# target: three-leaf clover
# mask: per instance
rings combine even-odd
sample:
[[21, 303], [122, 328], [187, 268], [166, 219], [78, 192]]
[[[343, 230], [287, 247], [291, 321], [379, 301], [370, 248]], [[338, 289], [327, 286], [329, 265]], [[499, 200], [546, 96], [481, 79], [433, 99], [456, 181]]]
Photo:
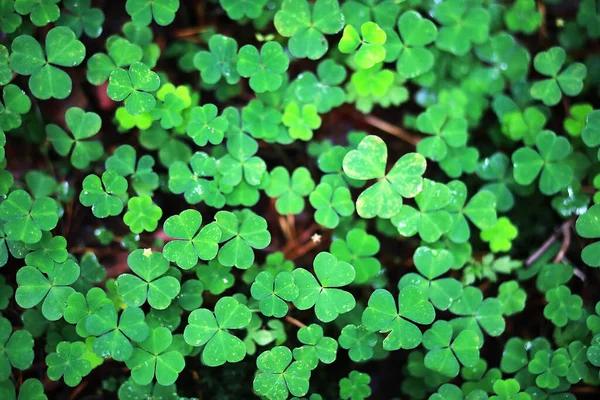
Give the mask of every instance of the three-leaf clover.
[[537, 135], [536, 140], [536, 145], [537, 151], [531, 148], [527, 147], [520, 148], [513, 153], [512, 158], [514, 169], [513, 173], [515, 181], [522, 185], [527, 185], [533, 182], [538, 175], [540, 175], [539, 186], [541, 193], [548, 195], [552, 195], [569, 186], [573, 178], [573, 169], [567, 161], [567, 157], [571, 154], [572, 149], [568, 140], [562, 136], [558, 136], [552, 131], [544, 130]]
[[481, 239], [486, 242], [489, 242], [490, 248], [494, 253], [502, 252], [506, 252], [510, 250], [512, 246], [512, 241], [517, 237], [519, 232], [517, 227], [513, 225], [509, 218], [503, 216], [499, 218], [494, 226], [488, 229], [482, 230], [480, 234]]
[[403, 76], [407, 78], [414, 78], [427, 72], [433, 68], [434, 64], [434, 55], [425, 47], [435, 41], [437, 37], [437, 28], [433, 22], [424, 18], [416, 11], [407, 11], [401, 15], [398, 21], [398, 29], [401, 39], [401, 47], [396, 66], [398, 72]]
[[315, 106], [311, 104], [302, 105], [302, 108], [295, 102], [291, 102], [286, 107], [282, 119], [282, 124], [289, 128], [289, 136], [293, 139], [298, 139], [308, 141], [312, 139], [313, 135], [313, 130], [318, 129], [321, 125], [321, 119], [318, 114]]
[[294, 57], [315, 60], [320, 58], [328, 51], [328, 42], [324, 34], [332, 35], [339, 32], [344, 27], [344, 19], [337, 0], [318, 0], [314, 3], [310, 3], [306, 0], [287, 0], [282, 3], [281, 9], [275, 14], [274, 23], [277, 30], [282, 36], [290, 38], [288, 44], [290, 52]]
[[476, 332], [483, 341], [481, 329], [493, 336], [498, 336], [505, 330], [505, 321], [503, 317], [503, 309], [502, 304], [498, 299], [492, 298], [487, 298], [484, 300], [481, 290], [473, 286], [468, 286], [463, 289], [462, 297], [454, 301], [450, 307], [450, 310], [453, 314], [461, 316], [450, 321], [457, 332], [467, 329], [470, 329]]
[[386, 52], [384, 45], [387, 39], [387, 36], [384, 30], [379, 27], [375, 22], [364, 22], [360, 28], [360, 35], [352, 25], [348, 25], [344, 28], [343, 35], [338, 44], [339, 51], [345, 54], [349, 54], [354, 52], [354, 61], [359, 68], [364, 69], [368, 69], [385, 60]]
[[127, 67], [133, 63], [142, 61], [143, 55], [143, 51], [141, 47], [121, 37], [118, 37], [107, 43], [107, 48], [108, 54], [101, 53], [97, 53], [90, 57], [87, 64], [87, 69], [86, 76], [88, 81], [94, 85], [100, 85], [106, 82], [109, 78], [111, 73], [117, 68]]
[[269, 184], [264, 191], [270, 198], [276, 198], [275, 206], [280, 215], [299, 214], [303, 211], [305, 203], [304, 197], [312, 193], [315, 186], [314, 182], [308, 169], [304, 167], [300, 167], [294, 170], [291, 176], [287, 169], [283, 167], [275, 167], [270, 174]]
[[142, 26], [147, 26], [154, 20], [158, 24], [162, 26], [168, 25], [172, 23], [179, 8], [179, 0], [127, 0], [125, 7], [127, 12], [131, 17], [133, 22]]
[[227, 144], [228, 154], [220, 158], [217, 163], [217, 169], [221, 174], [220, 185], [235, 187], [244, 182], [251, 186], [258, 186], [261, 182], [267, 168], [265, 161], [261, 158], [255, 155], [258, 149], [258, 143], [251, 137], [243, 133], [238, 133], [228, 139]]
[[147, 338], [139, 343], [139, 347], [134, 350], [132, 356], [126, 361], [126, 365], [131, 369], [131, 374], [133, 381], [140, 385], [147, 385], [156, 377], [157, 383], [161, 385], [166, 386], [173, 384], [177, 380], [179, 373], [185, 368], [185, 360], [181, 352], [176, 349], [169, 350], [174, 338], [168, 328], [164, 327], [158, 327], [151, 330]]
[[569, 357], [557, 352], [551, 353], [545, 350], [538, 350], [528, 365], [528, 371], [537, 376], [535, 382], [538, 387], [543, 388], [554, 389], [558, 387], [560, 383], [560, 377], [565, 377], [568, 372], [568, 367], [570, 362]]
[[98, 218], [104, 218], [119, 215], [123, 209], [123, 201], [120, 197], [126, 193], [128, 187], [127, 180], [112, 170], [108, 170], [103, 173], [101, 179], [96, 175], [88, 175], [84, 180], [82, 184], [83, 188], [79, 195], [79, 199], [82, 204], [87, 207], [91, 207], [94, 215]]
[[527, 296], [525, 291], [521, 289], [517, 281], [509, 281], [501, 284], [498, 289], [498, 299], [502, 304], [504, 310], [504, 314], [508, 316], [518, 313], [524, 310]]
[[34, 266], [46, 273], [50, 271], [54, 268], [54, 263], [61, 263], [67, 261], [68, 253], [66, 249], [67, 243], [66, 239], [62, 236], [58, 236], [52, 237], [51, 233], [47, 232], [43, 232], [42, 237], [38, 242], [26, 245], [30, 251], [25, 258], [26, 265]]
[[174, 262], [183, 269], [192, 269], [198, 262], [198, 258], [207, 261], [212, 260], [217, 255], [218, 249], [218, 244], [221, 238], [221, 231], [215, 222], [210, 223], [200, 229], [202, 222], [202, 216], [198, 211], [190, 209], [182, 212], [178, 215], [174, 215], [168, 218], [164, 223], [163, 227], [166, 235], [175, 239], [165, 244], [163, 251], [165, 257], [170, 261]]
[[105, 18], [104, 14], [100, 8], [91, 8], [91, 0], [65, 0], [63, 3], [65, 8], [68, 12], [62, 12], [58, 21], [58, 25], [68, 26], [75, 34], [77, 38], [81, 37], [84, 32], [89, 38], [96, 38], [100, 36], [102, 32], [102, 28]]
[[106, 358], [110, 357], [118, 361], [126, 361], [132, 356], [134, 349], [131, 343], [132, 341], [138, 343], [146, 339], [149, 334], [149, 328], [145, 321], [145, 317], [144, 313], [141, 309], [133, 307], [129, 307], [122, 311], [119, 317], [112, 302], [103, 305], [97, 310], [92, 313], [85, 320], [85, 329], [89, 334], [97, 337], [93, 344], [93, 349], [96, 355]]
[[87, 351], [85, 342], [73, 342], [61, 341], [56, 347], [56, 351], [49, 354], [46, 358], [46, 363], [48, 367], [47, 375], [51, 380], [56, 381], [63, 377], [64, 381], [68, 386], [75, 387], [81, 382], [82, 378], [90, 373], [92, 369], [92, 365], [86, 357]]
[[128, 265], [136, 275], [128, 274], [121, 274], [116, 282], [118, 294], [122, 297], [125, 304], [131, 307], [139, 307], [148, 302], [152, 308], [163, 310], [167, 308], [178, 294], [180, 290], [180, 285], [179, 280], [172, 276], [163, 276], [169, 270], [169, 261], [159, 252], [153, 252], [149, 249], [138, 249], [129, 254], [127, 261]]
[[215, 216], [215, 220], [222, 233], [220, 243], [226, 242], [220, 249], [218, 255], [218, 259], [221, 264], [228, 267], [235, 266], [241, 269], [247, 269], [254, 263], [254, 253], [252, 249], [263, 249], [268, 246], [271, 240], [271, 235], [267, 228], [267, 223], [264, 218], [249, 211], [237, 214], [227, 211], [219, 211]]
[[328, 183], [321, 183], [309, 194], [309, 200], [312, 206], [316, 209], [315, 216], [315, 221], [326, 228], [332, 229], [338, 226], [341, 217], [351, 216], [354, 211], [354, 203], [351, 196], [350, 190], [346, 187], [338, 187], [334, 189]]
[[[600, 238], [600, 205], [596, 204], [589, 208], [585, 213], [578, 217], [576, 224], [576, 228], [577, 232], [581, 237], [586, 238], [596, 239]], [[581, 253], [582, 260], [588, 265], [594, 267], [600, 266], [600, 242], [596, 242], [586, 246]]]
[[156, 104], [156, 99], [154, 95], [147, 92], [153, 92], [159, 89], [160, 83], [160, 77], [142, 62], [135, 62], [130, 65], [128, 70], [120, 68], [113, 70], [109, 78], [109, 83], [107, 89], [107, 93], [110, 98], [115, 101], [125, 101], [125, 108], [131, 115], [136, 116], [153, 110]]
[[232, 297], [222, 297], [216, 303], [214, 313], [203, 308], [192, 311], [188, 319], [188, 324], [185, 328], [184, 333], [185, 342], [194, 347], [204, 346], [202, 354], [202, 360], [206, 365], [214, 367], [222, 365], [226, 362], [235, 363], [240, 361], [246, 356], [246, 348], [243, 342], [227, 330], [232, 329], [244, 329], [250, 322], [252, 315], [248, 307]]
[[249, 83], [251, 88], [257, 93], [271, 92], [279, 89], [283, 82], [283, 75], [287, 71], [289, 64], [289, 58], [284, 52], [280, 44], [276, 42], [267, 42], [261, 47], [260, 54], [257, 48], [251, 45], [246, 45], [241, 48], [238, 54], [238, 58], [236, 68], [239, 75], [246, 78], [250, 78]]
[[405, 274], [399, 281], [398, 286], [400, 290], [410, 285], [418, 287], [429, 299], [434, 306], [441, 310], [446, 310], [456, 300], [462, 295], [462, 285], [455, 278], [445, 278], [437, 279], [442, 275], [449, 271], [454, 262], [454, 258], [448, 250], [442, 249], [434, 249], [424, 246], [420, 246], [415, 252], [413, 256], [415, 266], [421, 275], [413, 273]]
[[479, 6], [473, 6], [466, 0], [450, 0], [437, 3], [432, 10], [433, 16], [442, 26], [439, 30], [436, 42], [436, 46], [440, 49], [451, 53], [458, 56], [463, 56], [469, 52], [473, 44], [484, 44], [488, 39], [490, 24], [490, 15], [487, 10]]
[[504, 13], [504, 20], [509, 30], [513, 32], [522, 32], [526, 34], [533, 34], [539, 27], [543, 18], [541, 13], [537, 9], [535, 0], [518, 0]]
[[252, 297], [259, 301], [259, 307], [262, 314], [269, 317], [273, 316], [277, 318], [281, 318], [287, 314], [288, 308], [287, 302], [292, 302], [299, 296], [299, 288], [295, 283], [293, 275], [289, 272], [283, 271], [274, 276], [271, 272], [265, 271], [261, 271], [255, 278], [250, 290]]
[[353, 282], [355, 277], [354, 267], [345, 261], [340, 261], [330, 253], [320, 252], [315, 258], [313, 264], [316, 278], [309, 272], [302, 268], [295, 269], [292, 273], [296, 284], [299, 288], [299, 296], [292, 302], [300, 310], [305, 310], [315, 306], [315, 314], [319, 320], [326, 323], [334, 320], [341, 314], [351, 311], [355, 307], [356, 302], [352, 294], [339, 288], [347, 285]]
[[51, 271], [47, 273], [47, 278], [35, 267], [27, 266], [20, 268], [16, 276], [18, 287], [15, 294], [15, 299], [19, 305], [24, 308], [31, 308], [37, 305], [43, 301], [41, 310], [44, 317], [50, 321], [57, 321], [62, 317], [66, 306], [67, 298], [75, 291], [71, 286], [78, 278], [80, 274], [80, 268], [71, 258], [62, 263], [55, 263], [54, 267]]
[[193, 62], [195, 68], [200, 71], [202, 80], [209, 84], [215, 84], [223, 77], [228, 84], [234, 84], [238, 82], [240, 77], [236, 69], [238, 47], [237, 43], [234, 39], [218, 34], [214, 34], [209, 40], [208, 45], [209, 51], [200, 51], [195, 54]]
[[45, 51], [34, 37], [27, 35], [22, 35], [14, 39], [11, 46], [10, 65], [15, 72], [21, 75], [29, 76], [29, 88], [35, 97], [42, 100], [46, 100], [51, 98], [64, 99], [68, 97], [72, 89], [72, 83], [70, 75], [55, 66], [74, 67], [82, 63], [86, 53], [84, 44], [78, 40], [72, 30], [67, 27], [55, 27], [46, 34], [45, 45]]
[[434, 323], [432, 327], [423, 334], [423, 345], [428, 351], [425, 357], [425, 367], [449, 377], [455, 377], [459, 374], [460, 367], [459, 363], [467, 367], [473, 367], [479, 361], [479, 350], [482, 345], [482, 341], [476, 332], [467, 329], [462, 331], [453, 339], [453, 327], [449, 322], [440, 320]]
[[344, 327], [342, 330], [338, 341], [341, 347], [349, 350], [348, 354], [351, 360], [355, 362], [365, 361], [371, 359], [373, 356], [373, 348], [377, 343], [377, 338], [376, 334], [367, 330], [364, 326], [360, 325], [358, 327], [350, 324]]
[[31, 101], [30, 99], [21, 88], [13, 84], [8, 84], [3, 89], [3, 103], [0, 101], [0, 129], [7, 132], [22, 126], [22, 115], [27, 114], [31, 108]]
[[86, 140], [95, 136], [100, 130], [102, 121], [98, 114], [91, 112], [85, 112], [82, 108], [72, 107], [67, 110], [65, 117], [66, 123], [71, 133], [72, 137], [68, 134], [60, 127], [54, 124], [50, 124], [46, 126], [46, 131], [50, 142], [58, 154], [65, 157], [71, 154], [70, 159], [73, 166], [78, 169], [86, 169], [93, 162], [98, 160], [102, 157], [104, 150], [101, 142], [97, 140]]
[[552, 323], [558, 327], [562, 327], [566, 325], [569, 320], [574, 321], [579, 319], [582, 314], [582, 308], [583, 302], [580, 296], [571, 293], [571, 291], [567, 286], [561, 285], [558, 287], [548, 290], [546, 294], [546, 300], [548, 303], [544, 309], [544, 317], [552, 321]]
[[304, 361], [312, 371], [317, 367], [319, 361], [326, 364], [330, 364], [334, 362], [336, 358], [338, 345], [337, 341], [329, 337], [325, 337], [323, 329], [319, 324], [312, 324], [304, 327], [298, 330], [298, 340], [305, 345], [293, 349], [293, 355], [295, 360]]
[[459, 148], [465, 145], [468, 137], [467, 128], [467, 121], [463, 118], [454, 118], [449, 116], [445, 108], [440, 105], [434, 105], [427, 108], [427, 110], [419, 115], [417, 119], [417, 128], [422, 132], [433, 136], [419, 141], [417, 147], [417, 151], [424, 156], [434, 161], [442, 161], [446, 156], [448, 151], [448, 147]]
[[347, 378], [342, 378], [339, 382], [340, 389], [339, 392], [340, 398], [344, 400], [350, 399], [351, 400], [363, 400], [367, 398], [371, 395], [371, 389], [369, 385], [372, 378], [367, 374], [352, 370]]
[[23, 370], [29, 369], [34, 359], [33, 346], [33, 338], [30, 332], [24, 329], [13, 331], [10, 321], [0, 315], [0, 380], [7, 380], [11, 374], [11, 367]]
[[203, 152], [196, 152], [190, 158], [188, 163], [181, 161], [176, 161], [171, 164], [169, 168], [169, 173], [168, 186], [170, 191], [175, 194], [183, 194], [186, 201], [190, 204], [197, 204], [204, 200], [208, 204], [217, 208], [221, 208], [225, 202], [224, 198], [219, 201], [214, 201], [219, 199], [212, 199], [209, 195], [211, 191], [211, 185], [217, 184], [213, 181], [209, 181], [206, 177], [214, 177], [217, 173], [217, 167], [216, 160]]
[[404, 236], [410, 237], [417, 233], [425, 242], [435, 242], [444, 234], [451, 230], [453, 222], [453, 218], [445, 208], [449, 205], [452, 200], [452, 192], [448, 186], [428, 179], [424, 179], [421, 192], [415, 196], [415, 200], [419, 210], [407, 205], [403, 205], [398, 214], [392, 217], [391, 221], [397, 228], [399, 233]]
[[364, 311], [362, 317], [362, 323], [368, 331], [373, 332], [389, 333], [383, 342], [383, 349], [390, 351], [401, 349], [412, 349], [418, 346], [422, 340], [422, 334], [420, 330], [413, 322], [421, 324], [431, 324], [435, 318], [435, 310], [425, 294], [418, 288], [414, 286], [408, 286], [399, 291], [398, 306], [390, 292], [384, 289], [378, 289], [370, 296], [367, 307]]
[[402, 203], [402, 197], [409, 198], [415, 197], [423, 189], [423, 181], [422, 176], [426, 168], [426, 162], [423, 156], [415, 153], [409, 153], [402, 156], [386, 175], [387, 153], [387, 147], [384, 141], [376, 136], [370, 135], [361, 140], [357, 148], [347, 153], [343, 161], [343, 168], [346, 175], [352, 179], [363, 180], [377, 179], [378, 181], [360, 194], [356, 202], [356, 207], [358, 215], [363, 218], [373, 218], [377, 216], [381, 218], [391, 218], [400, 211]]
[[21, 241], [27, 244], [31, 244], [36, 243], [41, 240], [43, 231], [50, 231], [56, 227], [59, 219], [59, 211], [55, 200], [48, 197], [42, 196], [32, 200], [30, 195], [26, 192], [22, 190], [15, 190], [9, 194], [7, 198], [0, 204], [0, 221], [4, 222], [3, 230], [8, 240]]
[[226, 12], [229, 18], [235, 20], [239, 20], [245, 17], [252, 19], [255, 19], [259, 17], [268, 1], [269, 0], [219, 0], [220, 4]]
[[220, 144], [224, 137], [229, 123], [226, 117], [222, 116], [218, 116], [218, 110], [216, 106], [212, 104], [206, 104], [203, 106], [193, 108], [190, 113], [190, 120], [186, 129], [187, 134], [191, 137], [198, 146], [204, 146], [209, 142], [212, 144]]
[[60, 10], [57, 4], [61, 0], [39, 0], [35, 1], [29, 0], [14, 0], [14, 9], [21, 15], [29, 15], [32, 23], [36, 26], [41, 27], [58, 20], [60, 15]]
[[256, 392], [270, 400], [283, 400], [287, 399], [290, 393], [295, 396], [304, 396], [308, 391], [311, 371], [308, 365], [302, 361], [292, 361], [292, 352], [286, 346], [277, 346], [272, 349], [264, 352], [259, 355], [257, 359], [257, 365], [259, 372], [254, 379], [253, 386]]
[[534, 59], [534, 68], [541, 74], [550, 78], [534, 82], [530, 90], [531, 95], [534, 99], [541, 100], [546, 106], [555, 106], [561, 99], [563, 93], [568, 96], [575, 96], [579, 94], [583, 88], [583, 80], [587, 73], [585, 65], [580, 63], [574, 63], [563, 69], [566, 58], [566, 52], [560, 47], [554, 47], [546, 51], [538, 53]]
[[148, 155], [144, 155], [138, 160], [136, 166], [136, 151], [131, 145], [122, 145], [115, 149], [113, 155], [106, 159], [105, 166], [106, 170], [112, 170], [121, 176], [126, 177], [130, 177], [134, 190], [140, 195], [152, 195], [153, 191], [159, 187], [159, 176], [152, 170], [155, 163], [153, 156]]
[[296, 94], [301, 102], [311, 104], [315, 106], [318, 113], [326, 113], [335, 107], [339, 106], [345, 102], [345, 93], [343, 89], [338, 86], [346, 79], [346, 69], [329, 58], [318, 64], [316, 75], [309, 71], [303, 73], [297, 77], [296, 83]]
[[520, 392], [520, 385], [518, 380], [514, 379], [497, 379], [493, 384], [493, 390], [496, 395], [490, 397], [490, 400], [530, 400], [531, 398], [529, 394], [525, 392]]
[[337, 239], [332, 242], [330, 249], [331, 253], [340, 260], [347, 262], [355, 268], [356, 274], [354, 284], [363, 284], [378, 274], [381, 268], [381, 264], [375, 256], [379, 251], [380, 245], [376, 236], [367, 234], [365, 230], [361, 229], [350, 229], [344, 239]]

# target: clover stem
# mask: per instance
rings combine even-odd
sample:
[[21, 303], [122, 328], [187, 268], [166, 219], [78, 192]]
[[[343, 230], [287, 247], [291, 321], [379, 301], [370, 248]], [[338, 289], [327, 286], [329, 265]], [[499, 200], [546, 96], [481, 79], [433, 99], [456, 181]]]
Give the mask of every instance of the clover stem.
[[291, 250], [292, 254], [290, 255], [284, 253], [284, 256], [288, 259], [292, 261], [293, 261], [301, 257], [316, 247], [317, 247], [323, 242], [319, 241], [313, 241], [311, 240], [308, 242], [296, 249], [292, 248]]
[[420, 139], [416, 137], [412, 134], [388, 122], [371, 115], [366, 115], [362, 117], [366, 123], [379, 129], [382, 131], [397, 137], [406, 142], [416, 147]]
[[296, 243], [287, 242], [289, 243], [285, 247], [282, 251], [283, 253], [287, 253], [293, 248], [295, 244], [300, 243], [304, 244], [306, 242], [311, 239], [312, 235], [319, 229], [319, 225], [317, 223], [313, 223], [297, 238]]
[[296, 233], [295, 220], [294, 215], [290, 214], [289, 214], [285, 216], [290, 230], [291, 237], [294, 242], [296, 241], [297, 231]]
[[548, 33], [546, 27], [545, 21], [546, 17], [546, 8], [542, 0], [537, 0], [537, 8], [542, 18], [541, 19], [540, 29], [539, 32], [540, 38], [546, 38], [548, 37]]
[[571, 226], [573, 222], [573, 219], [569, 219], [568, 221], [561, 226], [561, 231], [563, 239], [561, 247], [559, 251], [555, 257], [553, 261], [556, 263], [562, 261], [569, 246], [571, 241]]
[[74, 389], [69, 397], [70, 400], [77, 398], [77, 397], [87, 386], [89, 381], [88, 380], [84, 380]]
[[280, 215], [278, 218], [278, 220], [282, 233], [283, 233], [287, 243], [292, 243], [293, 239], [291, 233], [290, 227], [287, 219]]
[[[570, 243], [570, 227], [573, 223], [573, 219], [569, 219], [560, 226], [534, 253], [526, 260], [525, 265], [528, 266], [530, 265], [543, 255], [543, 254], [558, 238], [561, 233], [563, 236], [563, 244], [561, 247], [561, 249], [555, 258], [555, 260], [562, 260], [567, 249]], [[563, 251], [563, 246], [566, 246], [564, 250]], [[568, 239], [564, 237], [568, 235]], [[569, 231], [567, 235], [565, 228], [568, 232]]]
[[204, 32], [210, 29], [212, 27], [210, 26], [201, 26], [196, 27], [193, 27], [182, 29], [175, 30], [174, 35], [175, 37], [179, 38], [191, 36]]
[[306, 327], [306, 324], [305, 324], [298, 320], [290, 316], [286, 316], [285, 319], [288, 322], [300, 328]]

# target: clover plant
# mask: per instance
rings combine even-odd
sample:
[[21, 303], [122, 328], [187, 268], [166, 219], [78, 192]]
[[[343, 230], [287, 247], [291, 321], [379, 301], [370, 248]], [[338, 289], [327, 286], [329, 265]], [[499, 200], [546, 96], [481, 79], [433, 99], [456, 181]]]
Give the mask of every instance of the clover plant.
[[0, 399], [108, 398], [135, 399], [292, 399], [567, 400], [598, 397], [600, 382], [600, 303], [598, 299], [600, 256], [600, 28], [600, 3], [596, 0], [211, 0], [0, 0]]

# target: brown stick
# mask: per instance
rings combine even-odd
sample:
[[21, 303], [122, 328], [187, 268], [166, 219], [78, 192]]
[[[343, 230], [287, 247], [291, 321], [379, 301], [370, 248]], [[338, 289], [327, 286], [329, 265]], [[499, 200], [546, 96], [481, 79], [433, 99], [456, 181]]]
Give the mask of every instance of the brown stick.
[[[569, 219], [562, 224], [541, 246], [525, 261], [525, 265], [528, 266], [534, 262], [557, 240], [560, 235], [566, 236], [565, 229], [569, 230], [573, 222], [573, 219]], [[570, 230], [568, 233], [568, 239], [566, 244], [567, 248], [570, 243]], [[568, 249], [565, 248], [560, 258], [561, 260], [564, 256], [564, 252]], [[565, 240], [563, 237], [563, 247], [565, 244]], [[560, 250], [557, 256], [560, 255]], [[561, 248], [562, 251], [562, 245]]]
[[288, 322], [300, 328], [306, 327], [306, 324], [305, 324], [298, 320], [290, 316], [286, 316], [285, 319]]
[[412, 134], [388, 122], [371, 115], [365, 115], [363, 118], [366, 123], [379, 129], [382, 131], [397, 137], [410, 144], [416, 147], [420, 139], [416, 137]]
[[573, 220], [571, 219], [561, 226], [561, 230], [563, 239], [561, 247], [559, 251], [555, 257], [553, 261], [556, 263], [562, 261], [569, 246], [571, 241], [571, 227]]

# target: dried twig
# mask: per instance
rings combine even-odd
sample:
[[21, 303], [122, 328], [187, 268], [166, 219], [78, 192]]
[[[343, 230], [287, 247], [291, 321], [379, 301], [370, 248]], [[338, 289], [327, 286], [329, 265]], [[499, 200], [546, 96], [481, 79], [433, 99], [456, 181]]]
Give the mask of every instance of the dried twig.
[[[525, 261], [525, 265], [529, 266], [542, 256], [545, 251], [562, 235], [563, 237], [563, 245], [561, 246], [562, 254], [560, 250], [555, 259], [558, 259], [559, 254], [561, 261], [570, 243], [570, 228], [573, 223], [573, 219], [569, 219], [562, 224], [531, 256]], [[566, 235], [568, 238], [564, 239]], [[567, 246], [563, 249], [563, 246]]]
[[285, 319], [288, 322], [300, 328], [306, 327], [306, 324], [305, 324], [298, 320], [290, 316], [286, 316]]
[[410, 144], [416, 147], [420, 139], [416, 137], [412, 134], [395, 125], [371, 115], [365, 115], [363, 118], [366, 123], [379, 129], [387, 133], [397, 137]]
[[561, 247], [559, 251], [555, 257], [553, 261], [556, 263], [562, 261], [565, 255], [565, 254], [569, 247], [571, 240], [571, 226], [574, 220], [570, 219], [566, 223], [561, 226], [561, 231], [563, 240], [562, 241]]

